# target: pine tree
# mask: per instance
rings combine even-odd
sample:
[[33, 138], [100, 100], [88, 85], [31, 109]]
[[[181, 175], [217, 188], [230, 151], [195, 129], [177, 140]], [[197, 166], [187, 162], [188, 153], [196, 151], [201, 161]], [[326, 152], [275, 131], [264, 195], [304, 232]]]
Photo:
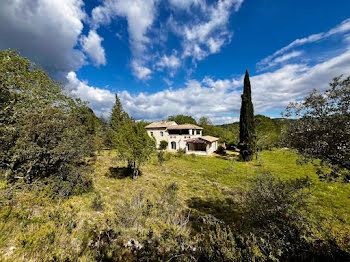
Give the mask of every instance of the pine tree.
[[114, 131], [118, 132], [118, 130], [125, 120], [126, 118], [127, 120], [128, 116], [126, 112], [124, 112], [122, 105], [119, 98], [117, 94], [115, 96], [115, 103], [112, 109], [110, 122], [111, 126]]
[[254, 119], [254, 110], [252, 101], [251, 96], [251, 87], [250, 83], [248, 70], [246, 70], [244, 81], [244, 87], [242, 97], [241, 95], [242, 101], [240, 115], [240, 145], [239, 143], [240, 151], [240, 155], [244, 161], [251, 161], [256, 150], [255, 134]]

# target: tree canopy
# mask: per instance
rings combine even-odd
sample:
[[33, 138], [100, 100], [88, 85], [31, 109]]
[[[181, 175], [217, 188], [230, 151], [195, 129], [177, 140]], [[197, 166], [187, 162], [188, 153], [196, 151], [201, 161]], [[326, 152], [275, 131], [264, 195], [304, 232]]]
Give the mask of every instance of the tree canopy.
[[[323, 93], [315, 90], [306, 97], [303, 101], [291, 103], [287, 108], [285, 116], [290, 117], [299, 118], [290, 125], [287, 134], [287, 139], [291, 147], [297, 149], [300, 154], [307, 160], [320, 159], [322, 165], [330, 164], [333, 166], [331, 174], [326, 175], [322, 173], [321, 176], [327, 178], [337, 177], [341, 171], [337, 168], [350, 170], [350, 77], [344, 78], [340, 76], [333, 79], [330, 84], [330, 88]], [[348, 183], [350, 178], [348, 171], [344, 178]]]
[[28, 183], [44, 177], [54, 177], [63, 181], [68, 179], [85, 156], [91, 155], [93, 148], [89, 135], [95, 132], [95, 115], [86, 105], [67, 96], [62, 85], [53, 80], [35, 64], [24, 58], [14, 50], [0, 51], [0, 91], [1, 95], [0, 120], [0, 168], [6, 179], [13, 181], [20, 179]]
[[189, 124], [194, 124], [196, 125], [197, 123], [195, 119], [191, 116], [188, 116], [180, 114], [179, 115], [171, 116], [168, 117], [168, 121], [174, 121], [178, 124], [184, 124], [188, 123]]

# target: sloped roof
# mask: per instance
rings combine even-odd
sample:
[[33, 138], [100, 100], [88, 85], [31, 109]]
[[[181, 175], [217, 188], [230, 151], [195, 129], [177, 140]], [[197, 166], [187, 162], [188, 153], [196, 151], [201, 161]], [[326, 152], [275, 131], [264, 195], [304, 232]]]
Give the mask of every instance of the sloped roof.
[[166, 128], [173, 125], [177, 125], [175, 121], [163, 121], [159, 122], [154, 122], [150, 124], [145, 127], [146, 129], [157, 128]]
[[199, 130], [204, 128], [201, 127], [193, 124], [182, 124], [180, 125], [175, 125], [167, 127], [168, 130], [172, 130], [185, 129], [195, 129]]
[[187, 142], [192, 143], [207, 143], [207, 142], [211, 143], [216, 141], [220, 138], [213, 137], [211, 136], [202, 136], [200, 137], [195, 137], [188, 140], [187, 141]]
[[205, 140], [209, 142], [214, 142], [220, 139], [212, 136], [202, 136], [198, 138]]

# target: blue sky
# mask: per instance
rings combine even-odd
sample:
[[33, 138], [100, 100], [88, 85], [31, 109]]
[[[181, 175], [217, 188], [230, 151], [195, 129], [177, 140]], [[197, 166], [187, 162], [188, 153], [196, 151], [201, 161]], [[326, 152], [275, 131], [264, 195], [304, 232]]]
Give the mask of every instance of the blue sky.
[[152, 121], [166, 119], [168, 115], [181, 114], [191, 115], [197, 118], [207, 116], [216, 124], [236, 121], [239, 115], [243, 73], [247, 68], [250, 73], [255, 111], [276, 118], [289, 102], [300, 99], [314, 88], [325, 90], [333, 77], [341, 74], [350, 75], [350, 1], [300, 0], [153, 0], [32, 0], [0, 0], [0, 49], [12, 48], [39, 64], [54, 78], [64, 83], [72, 95], [87, 100], [98, 115], [108, 116], [114, 101], [114, 94], [118, 93], [125, 109], [134, 118]]

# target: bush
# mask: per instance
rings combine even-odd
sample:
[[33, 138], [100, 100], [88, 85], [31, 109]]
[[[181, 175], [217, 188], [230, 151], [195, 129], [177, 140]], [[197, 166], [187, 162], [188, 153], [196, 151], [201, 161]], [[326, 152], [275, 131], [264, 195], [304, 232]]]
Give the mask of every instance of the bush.
[[91, 205], [92, 208], [97, 211], [100, 211], [104, 209], [104, 204], [101, 198], [101, 195], [98, 193], [94, 198]]
[[236, 233], [233, 233], [229, 227], [215, 222], [210, 225], [211, 229], [201, 234], [199, 245], [199, 261], [217, 261], [222, 262], [237, 261], [265, 261], [264, 256], [259, 249], [256, 239], [253, 234], [245, 238]]
[[234, 140], [230, 140], [227, 144], [227, 149], [232, 150], [236, 150], [236, 149], [238, 145], [237, 141], [235, 140], [237, 139], [232, 139]]
[[220, 145], [219, 146], [216, 151], [217, 154], [224, 155], [226, 154], [226, 151], [224, 147]]
[[97, 127], [96, 117], [86, 105], [65, 95], [63, 86], [49, 78], [49, 76], [37, 66], [25, 58], [20, 57], [18, 52], [7, 50], [0, 52], [0, 84], [1, 92], [5, 96], [0, 107], [0, 168], [5, 174], [7, 180], [13, 182], [21, 180], [28, 184], [35, 183], [39, 180], [46, 180], [57, 185], [63, 195], [73, 194], [74, 181], [81, 181], [83, 175], [77, 174], [79, 166], [84, 158], [91, 155], [93, 151], [93, 136]]
[[162, 165], [164, 161], [164, 154], [165, 154], [163, 150], [162, 150], [158, 152], [157, 155], [159, 164]]
[[163, 191], [159, 197], [153, 200], [144, 197], [143, 192], [137, 192], [131, 197], [120, 202], [117, 207], [115, 214], [109, 215], [107, 219], [96, 222], [88, 228], [84, 238], [84, 250], [91, 252], [92, 260], [105, 261], [167, 261], [171, 260], [180, 261], [195, 261], [196, 253], [196, 241], [190, 236], [189, 216], [177, 199], [178, 186], [174, 183], [164, 187]]
[[177, 150], [177, 156], [179, 157], [183, 157], [186, 152], [186, 149], [181, 149], [181, 148]]
[[161, 142], [160, 140], [159, 150], [163, 150], [167, 149], [168, 145], [168, 142], [164, 140], [162, 140]]

